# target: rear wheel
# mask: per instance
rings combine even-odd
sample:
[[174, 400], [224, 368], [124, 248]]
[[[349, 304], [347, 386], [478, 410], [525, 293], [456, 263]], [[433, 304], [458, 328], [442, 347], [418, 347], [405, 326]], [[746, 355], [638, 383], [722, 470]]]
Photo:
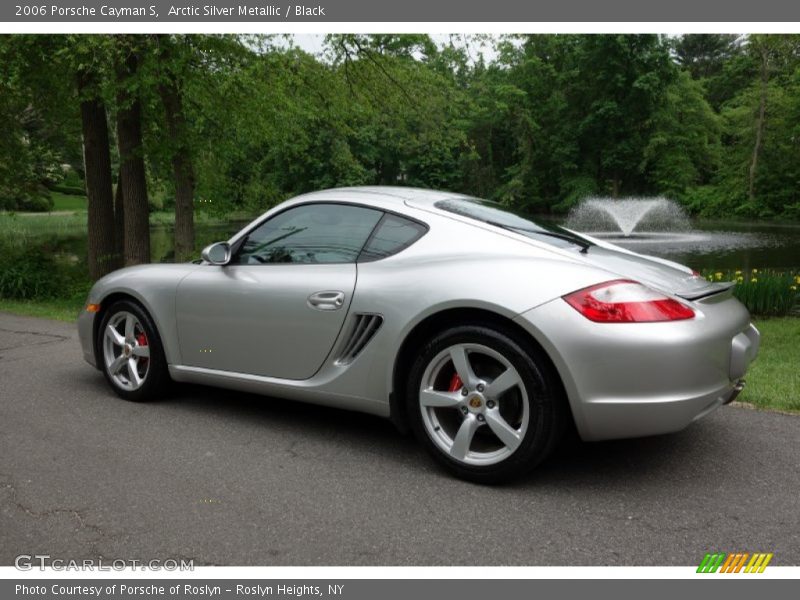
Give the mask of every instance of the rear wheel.
[[133, 401], [145, 401], [158, 398], [165, 392], [169, 381], [168, 371], [161, 341], [156, 329], [149, 315], [137, 304], [131, 301], [123, 300], [115, 303], [105, 312], [98, 331], [98, 348], [104, 375], [114, 391], [122, 398]]
[[461, 326], [444, 331], [426, 344], [411, 369], [407, 400], [410, 420], [416, 435], [437, 461], [458, 477], [482, 483], [495, 483], [518, 477], [545, 459], [561, 435], [565, 420], [565, 406], [556, 377], [549, 363], [538, 348], [511, 332], [483, 326]]

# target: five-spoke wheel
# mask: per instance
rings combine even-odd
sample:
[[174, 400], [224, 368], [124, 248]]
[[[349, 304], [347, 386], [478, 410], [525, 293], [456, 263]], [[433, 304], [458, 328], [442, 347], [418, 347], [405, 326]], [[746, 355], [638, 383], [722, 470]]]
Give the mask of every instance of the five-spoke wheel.
[[107, 372], [116, 385], [126, 390], [135, 390], [142, 386], [148, 376], [150, 357], [150, 350], [146, 333], [138, 319], [129, 312], [121, 310], [111, 317], [105, 327], [103, 341], [103, 355]]
[[97, 342], [98, 356], [103, 372], [117, 394], [128, 400], [141, 401], [153, 399], [163, 394], [169, 381], [168, 371], [160, 338], [150, 317], [140, 305], [130, 300], [121, 300], [108, 307], [103, 313], [97, 332]]
[[428, 434], [437, 445], [455, 459], [467, 464], [488, 465], [502, 461], [518, 448], [526, 432], [530, 418], [527, 394], [521, 378], [515, 367], [500, 353], [484, 345], [472, 343], [459, 343], [443, 350], [430, 362], [424, 373], [419, 391], [423, 423]]
[[550, 365], [538, 348], [514, 333], [481, 326], [462, 326], [450, 329], [433, 338], [424, 348], [411, 370], [407, 399], [407, 409], [411, 424], [420, 439], [440, 462], [461, 477], [479, 482], [496, 482], [514, 477], [541, 461], [552, 449], [562, 430], [563, 403]]

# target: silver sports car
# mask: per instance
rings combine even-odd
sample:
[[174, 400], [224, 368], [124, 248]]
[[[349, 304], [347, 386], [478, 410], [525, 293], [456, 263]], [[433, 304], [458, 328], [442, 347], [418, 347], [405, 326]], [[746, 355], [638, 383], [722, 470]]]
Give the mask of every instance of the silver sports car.
[[682, 265], [636, 253], [566, 229], [535, 221], [498, 204], [458, 194], [407, 188], [367, 187], [335, 189], [300, 196], [274, 207], [227, 241], [208, 246], [197, 263], [144, 265], [115, 271], [95, 283], [78, 323], [84, 358], [103, 372], [113, 391], [127, 400], [144, 401], [163, 395], [170, 381], [197, 383], [334, 406], [389, 417], [402, 430], [411, 429], [438, 462], [460, 477], [481, 482], [503, 481], [534, 467], [550, 453], [571, 421], [584, 441], [643, 436], [677, 431], [736, 397], [744, 385], [743, 376], [758, 350], [759, 334], [744, 307], [732, 295], [732, 284], [712, 283]]

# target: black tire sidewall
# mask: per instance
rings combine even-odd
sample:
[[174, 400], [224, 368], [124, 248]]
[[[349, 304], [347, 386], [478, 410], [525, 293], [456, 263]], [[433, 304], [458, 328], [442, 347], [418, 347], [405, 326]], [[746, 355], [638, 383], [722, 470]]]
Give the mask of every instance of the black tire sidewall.
[[[563, 400], [549, 363], [544, 359], [540, 350], [511, 332], [502, 330], [494, 326], [474, 325], [452, 327], [435, 336], [424, 345], [409, 372], [406, 406], [410, 424], [416, 436], [434, 458], [448, 470], [461, 478], [480, 483], [501, 483], [519, 477], [530, 470], [546, 458], [559, 438], [563, 429]], [[528, 399], [529, 425], [521, 444], [509, 457], [493, 465], [482, 466], [465, 464], [454, 459], [442, 451], [431, 438], [424, 426], [419, 401], [419, 390], [424, 372], [431, 360], [451, 345], [471, 343], [484, 345], [502, 354], [518, 371], [523, 381]]]
[[[104, 312], [97, 335], [98, 362], [107, 381], [116, 394], [127, 401], [142, 402], [158, 399], [165, 393], [169, 380], [168, 369], [162, 342], [157, 329], [150, 316], [138, 303], [128, 300], [119, 300], [113, 304]], [[138, 319], [145, 332], [150, 350], [148, 373], [142, 386], [135, 390], [126, 390], [118, 386], [109, 375], [105, 362], [103, 337], [108, 323], [113, 316], [122, 311], [131, 313]]]

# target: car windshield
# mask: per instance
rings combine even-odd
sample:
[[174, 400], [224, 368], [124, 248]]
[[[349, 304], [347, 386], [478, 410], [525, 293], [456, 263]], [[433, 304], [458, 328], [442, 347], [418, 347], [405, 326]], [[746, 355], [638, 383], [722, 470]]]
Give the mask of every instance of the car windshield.
[[584, 252], [593, 244], [588, 240], [557, 225], [533, 220], [523, 212], [491, 201], [463, 196], [438, 201], [434, 203], [435, 207], [448, 212], [468, 217], [475, 220], [519, 233], [528, 237], [560, 247], [578, 247]]

